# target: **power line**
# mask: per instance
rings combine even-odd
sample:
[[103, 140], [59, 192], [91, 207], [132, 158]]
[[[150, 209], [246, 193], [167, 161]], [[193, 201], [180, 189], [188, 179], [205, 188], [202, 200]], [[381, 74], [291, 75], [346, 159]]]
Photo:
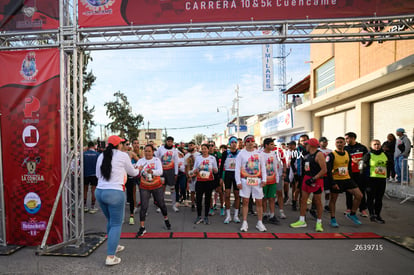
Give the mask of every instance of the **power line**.
[[164, 128], [167, 130], [180, 130], [185, 129], [202, 128], [207, 127], [220, 125], [224, 123], [222, 122], [218, 123], [208, 124], [193, 126], [180, 127], [172, 128]]

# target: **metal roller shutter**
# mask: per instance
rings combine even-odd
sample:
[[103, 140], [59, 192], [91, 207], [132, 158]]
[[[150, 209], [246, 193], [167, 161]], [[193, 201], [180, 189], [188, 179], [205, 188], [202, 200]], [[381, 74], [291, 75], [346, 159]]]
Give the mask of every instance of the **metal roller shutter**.
[[395, 130], [398, 128], [403, 128], [406, 130], [407, 134], [411, 141], [413, 140], [414, 124], [414, 91], [411, 91], [403, 95], [372, 103], [371, 107], [372, 129], [372, 133], [371, 138], [379, 139], [382, 143], [385, 141], [388, 134], [392, 132], [395, 136]]
[[330, 142], [329, 145], [330, 149], [335, 147], [334, 143], [336, 138], [340, 136], [344, 136], [345, 133], [351, 131], [355, 131], [355, 123], [356, 113], [355, 109], [351, 109], [346, 111], [333, 114], [333, 115], [326, 116], [322, 118], [322, 127], [321, 131], [323, 136], [327, 137]]

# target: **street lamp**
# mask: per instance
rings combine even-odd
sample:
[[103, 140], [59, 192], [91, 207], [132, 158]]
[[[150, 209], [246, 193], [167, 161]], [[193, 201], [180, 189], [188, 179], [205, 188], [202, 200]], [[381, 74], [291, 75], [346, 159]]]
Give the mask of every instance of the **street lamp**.
[[225, 106], [218, 106], [217, 108], [217, 112], [220, 112], [220, 108], [225, 108], [226, 109], [227, 117], [227, 123], [229, 123], [229, 108]]

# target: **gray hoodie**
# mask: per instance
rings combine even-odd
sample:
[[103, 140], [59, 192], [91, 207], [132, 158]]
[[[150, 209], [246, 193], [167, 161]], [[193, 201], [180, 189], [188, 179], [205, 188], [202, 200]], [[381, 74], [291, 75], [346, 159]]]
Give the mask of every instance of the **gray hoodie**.
[[[405, 157], [403, 158], [408, 158], [411, 148], [411, 143], [408, 137], [404, 134], [402, 136], [397, 138], [395, 148], [394, 158], [398, 157], [402, 155]], [[404, 147], [404, 149], [402, 152], [401, 147]]]

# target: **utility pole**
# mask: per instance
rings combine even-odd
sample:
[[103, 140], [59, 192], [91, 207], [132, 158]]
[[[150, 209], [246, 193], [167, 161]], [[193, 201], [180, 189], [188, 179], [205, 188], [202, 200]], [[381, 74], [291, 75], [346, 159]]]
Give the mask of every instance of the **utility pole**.
[[236, 111], [237, 113], [236, 112], [237, 117], [236, 120], [237, 134], [237, 138], [239, 138], [240, 123], [239, 116], [239, 87], [238, 84], [235, 90], [236, 94], [235, 100], [236, 106]]

